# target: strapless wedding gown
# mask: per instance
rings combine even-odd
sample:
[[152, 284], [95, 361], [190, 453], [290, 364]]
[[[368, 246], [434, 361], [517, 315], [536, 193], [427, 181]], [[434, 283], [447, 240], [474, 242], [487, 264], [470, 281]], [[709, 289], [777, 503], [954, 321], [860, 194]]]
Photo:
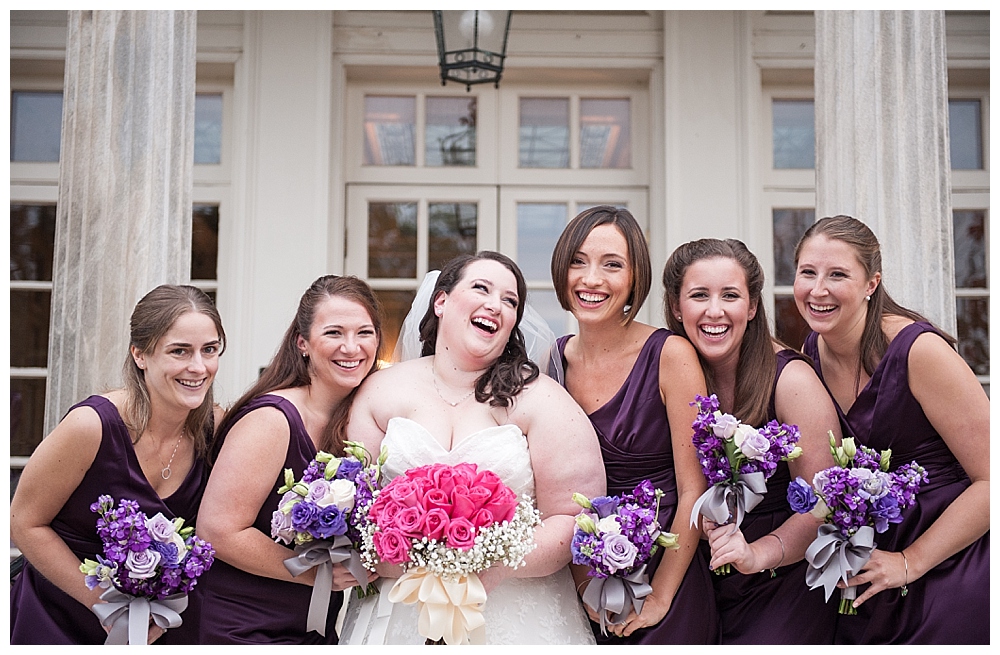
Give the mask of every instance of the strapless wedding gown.
[[[564, 568], [545, 578], [510, 578], [490, 592], [484, 607], [487, 644], [594, 644], [594, 639], [586, 615], [579, 601], [569, 569]], [[436, 463], [455, 464], [468, 462], [493, 471], [517, 494], [527, 494], [534, 499], [534, 481], [526, 439], [516, 425], [494, 426], [469, 435], [448, 451], [420, 424], [406, 418], [394, 418], [389, 421], [383, 443], [388, 449], [388, 460], [383, 468], [387, 481], [413, 467]], [[418, 613], [416, 606], [389, 602], [387, 595], [396, 579], [380, 579], [381, 594], [358, 600], [353, 589], [348, 591], [349, 603], [340, 640], [340, 644], [424, 644], [424, 638], [417, 633]]]

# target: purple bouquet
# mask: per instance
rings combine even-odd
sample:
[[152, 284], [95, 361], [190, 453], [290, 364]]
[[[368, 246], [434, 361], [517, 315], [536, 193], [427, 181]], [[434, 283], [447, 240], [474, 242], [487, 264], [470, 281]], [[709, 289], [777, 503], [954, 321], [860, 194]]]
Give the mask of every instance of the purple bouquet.
[[358, 597], [377, 592], [377, 587], [367, 582], [367, 573], [360, 556], [361, 534], [367, 512], [381, 483], [381, 468], [387, 456], [384, 449], [375, 463], [361, 443], [348, 441], [345, 445], [346, 456], [340, 459], [321, 450], [310, 462], [299, 481], [295, 481], [292, 469], [284, 469], [284, 485], [277, 491], [282, 496], [272, 516], [271, 535], [276, 542], [293, 545], [296, 555], [283, 562], [293, 577], [318, 566], [307, 621], [307, 630], [315, 630], [324, 636], [332, 583], [332, 565], [343, 562], [358, 583]]
[[97, 561], [85, 559], [80, 569], [90, 590], [99, 587], [106, 590], [100, 598], [107, 602], [94, 605], [93, 610], [110, 631], [105, 644], [146, 644], [149, 615], [163, 629], [179, 627], [182, 622], [180, 615], [187, 606], [187, 595], [196, 584], [199, 577], [211, 567], [216, 553], [210, 544], [196, 536], [192, 527], [184, 527], [184, 518], [168, 519], [160, 513], [148, 519], [135, 500], [121, 499], [116, 509], [114, 498], [102, 494], [89, 509], [99, 515], [96, 526], [103, 545], [103, 555], [96, 555]]
[[[773, 420], [759, 430], [742, 423], [734, 416], [720, 412], [717, 396], [713, 394], [708, 397], [697, 395], [692, 405], [697, 405], [699, 412], [693, 425], [693, 441], [709, 488], [694, 504], [690, 519], [692, 526], [697, 525], [699, 513], [720, 525], [734, 522], [738, 526], [742, 523], [743, 517], [762, 500], [767, 490], [766, 482], [775, 472], [779, 462], [793, 459], [801, 455], [802, 449], [796, 445], [800, 436], [798, 426], [783, 424]], [[731, 567], [727, 564], [714, 571], [718, 574], [728, 573]]]
[[[886, 532], [890, 524], [902, 522], [902, 511], [913, 505], [920, 486], [928, 480], [926, 472], [915, 461], [900, 467], [893, 473], [889, 473], [891, 450], [878, 452], [864, 446], [856, 447], [853, 438], [844, 438], [839, 448], [831, 431], [829, 435], [831, 449], [836, 466], [817, 472], [811, 486], [800, 477], [790, 483], [787, 495], [791, 508], [798, 513], [810, 513], [826, 522], [819, 527], [817, 537], [807, 549], [805, 557], [808, 563], [806, 581], [812, 590], [823, 585], [828, 601], [839, 580], [845, 581], [864, 567], [874, 548], [874, 534]], [[856, 587], [847, 587], [842, 590], [839, 612], [843, 614], [857, 614], [852, 602], [856, 596]]]
[[606, 635], [606, 610], [611, 613], [610, 624], [618, 624], [624, 622], [633, 606], [637, 613], [641, 611], [644, 599], [652, 590], [648, 583], [646, 564], [658, 548], [678, 548], [677, 534], [661, 532], [657, 517], [662, 491], [654, 488], [650, 480], [643, 480], [631, 493], [618, 496], [605, 496], [589, 499], [578, 493], [573, 495], [573, 499], [586, 510], [576, 516], [576, 527], [571, 545], [573, 563], [589, 567], [588, 576], [593, 578], [583, 594], [583, 601], [599, 614], [602, 633]]

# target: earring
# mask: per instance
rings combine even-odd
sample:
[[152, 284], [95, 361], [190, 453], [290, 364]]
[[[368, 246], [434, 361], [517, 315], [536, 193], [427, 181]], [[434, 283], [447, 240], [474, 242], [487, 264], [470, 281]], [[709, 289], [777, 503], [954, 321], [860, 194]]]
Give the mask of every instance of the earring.
[[682, 319], [681, 315], [677, 315], [677, 319], [678, 321], [682, 321]]
[[870, 301], [871, 297], [870, 295], [866, 295], [865, 299], [866, 301]]
[[302, 358], [304, 359], [308, 359], [308, 354], [304, 352], [302, 352]]

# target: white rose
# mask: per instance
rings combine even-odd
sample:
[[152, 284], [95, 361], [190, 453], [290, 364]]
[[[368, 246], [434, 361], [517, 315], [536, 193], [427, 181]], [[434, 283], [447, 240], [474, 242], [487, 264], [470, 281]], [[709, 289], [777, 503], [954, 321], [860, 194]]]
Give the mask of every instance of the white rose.
[[610, 534], [621, 534], [621, 527], [615, 515], [611, 515], [599, 520], [597, 524], [598, 529], [601, 533]]
[[342, 511], [348, 511], [354, 508], [356, 487], [353, 481], [345, 479], [334, 479], [329, 482], [329, 492], [323, 497], [315, 502], [320, 507], [326, 507], [330, 505], [334, 505]]

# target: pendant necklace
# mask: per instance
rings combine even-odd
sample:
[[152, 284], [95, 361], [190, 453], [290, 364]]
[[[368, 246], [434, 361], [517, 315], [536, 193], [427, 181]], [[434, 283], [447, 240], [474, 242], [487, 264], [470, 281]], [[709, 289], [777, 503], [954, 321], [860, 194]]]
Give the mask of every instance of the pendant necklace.
[[[168, 480], [172, 474], [171, 466], [177, 451], [182, 438], [185, 436], [186, 431], [186, 427], [183, 427], [174, 448], [171, 456], [167, 464], [161, 469], [161, 476], [163, 480]], [[160, 458], [161, 465], [163, 464]]]
[[449, 400], [443, 395], [439, 386], [438, 386], [436, 373], [432, 366], [432, 379], [435, 389], [442, 400], [452, 407], [456, 407], [467, 399], [475, 392], [475, 388], [474, 388], [457, 401], [453, 402]]

